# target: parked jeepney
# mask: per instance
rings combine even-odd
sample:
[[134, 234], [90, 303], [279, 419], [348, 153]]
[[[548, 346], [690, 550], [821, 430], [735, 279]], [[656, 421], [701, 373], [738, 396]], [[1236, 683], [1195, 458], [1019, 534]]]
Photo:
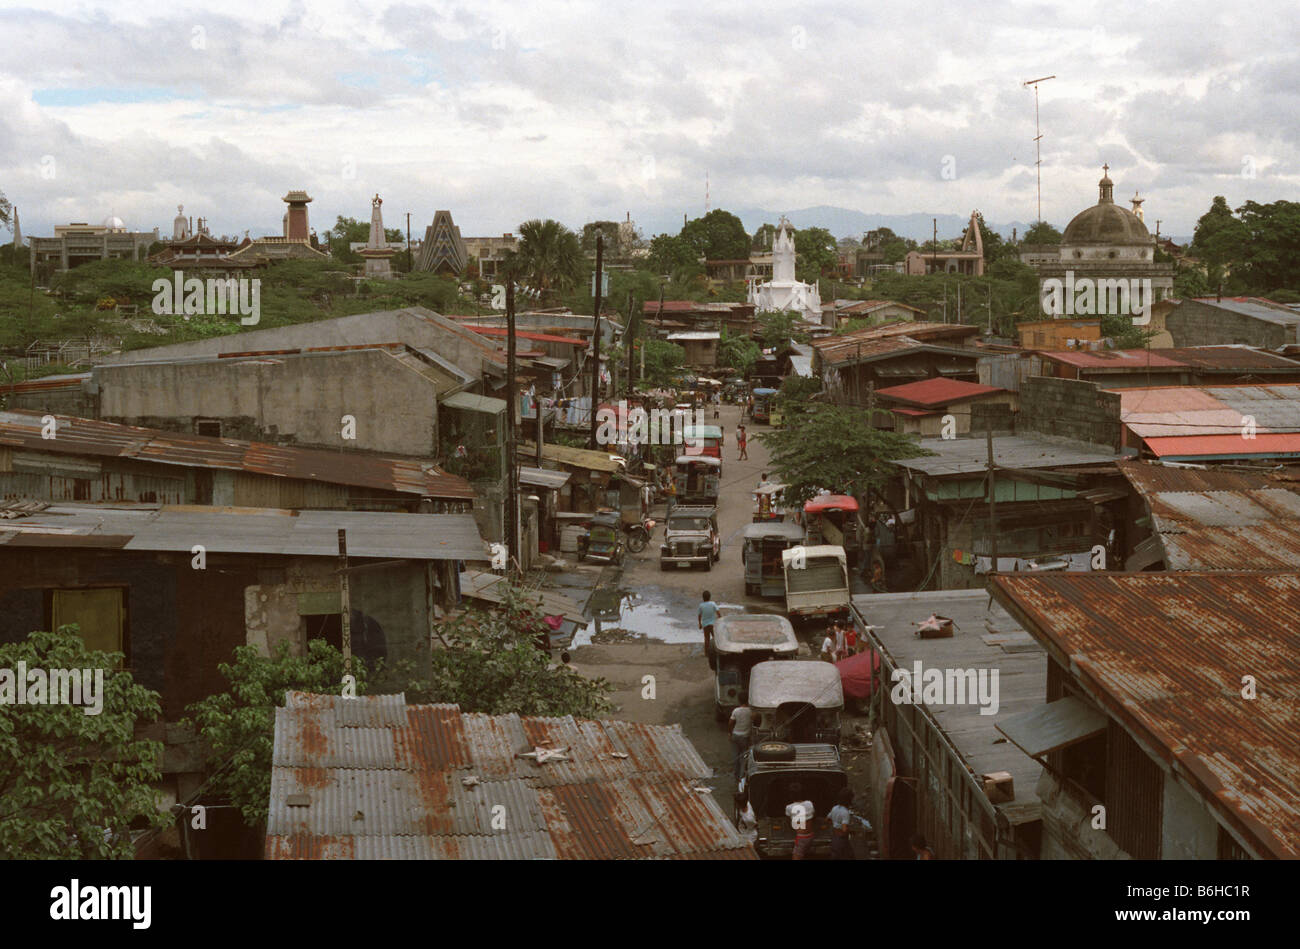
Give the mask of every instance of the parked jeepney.
[[750, 673], [748, 703], [753, 712], [752, 735], [754, 742], [774, 740], [795, 743], [827, 743], [839, 747], [841, 739], [841, 715], [844, 709], [844, 698], [840, 671], [834, 664], [815, 660], [774, 660], [755, 664]]
[[665, 538], [660, 551], [660, 570], [667, 570], [670, 565], [693, 567], [702, 563], [708, 571], [720, 557], [721, 540], [718, 527], [716, 507], [677, 505], [668, 513], [665, 524]]
[[786, 612], [793, 620], [847, 614], [850, 603], [850, 590], [846, 556], [842, 547], [830, 545], [792, 547], [781, 554], [785, 583]]
[[704, 455], [680, 455], [676, 458], [674, 477], [676, 492], [676, 504], [683, 504], [716, 506], [719, 498], [721, 460]]
[[785, 584], [782, 552], [803, 543], [803, 530], [798, 525], [776, 521], [764, 521], [750, 524], [744, 529], [742, 553], [746, 594], [768, 597], [782, 597], [785, 593]]
[[751, 420], [756, 423], [769, 423], [773, 401], [777, 393], [777, 389], [762, 387], [752, 389], [753, 406], [751, 413]]
[[709, 661], [715, 672], [715, 713], [718, 721], [726, 721], [733, 709], [747, 702], [750, 671], [758, 663], [776, 659], [791, 659], [797, 654], [799, 646], [792, 624], [785, 617], [774, 614], [741, 613], [720, 616], [715, 624]]
[[618, 564], [622, 562], [624, 554], [620, 514], [616, 511], [601, 511], [592, 515], [587, 532], [578, 538], [577, 558], [581, 563], [584, 559], [607, 563]]
[[686, 425], [683, 431], [683, 447], [682, 454], [693, 457], [700, 456], [716, 458], [721, 461], [722, 455], [723, 433], [721, 427], [712, 425]]
[[795, 799], [794, 791], [797, 784], [800, 798], [811, 801], [814, 809], [813, 817], [806, 825], [814, 834], [810, 857], [829, 857], [832, 832], [828, 815], [842, 790], [850, 785], [836, 746], [829, 744], [795, 744], [773, 741], [755, 743], [746, 753], [742, 764], [744, 789], [757, 821], [756, 851], [761, 858], [790, 858], [793, 853], [796, 831], [785, 809]]
[[786, 486], [781, 482], [760, 482], [753, 494], [754, 506], [752, 522], [774, 521], [779, 522], [784, 520], [786, 511], [780, 503], [780, 497]]
[[805, 543], [811, 546], [820, 545], [834, 545], [844, 548], [849, 564], [855, 565], [864, 547], [867, 533], [865, 525], [862, 520], [857, 500], [850, 496], [830, 494], [814, 497], [805, 503], [803, 513]]

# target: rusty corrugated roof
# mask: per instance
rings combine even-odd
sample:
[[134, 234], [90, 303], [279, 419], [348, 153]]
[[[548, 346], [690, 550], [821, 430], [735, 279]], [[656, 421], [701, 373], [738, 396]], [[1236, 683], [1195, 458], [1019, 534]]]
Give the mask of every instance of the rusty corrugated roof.
[[[1263, 856], [1300, 857], [1300, 662], [1300, 573], [1293, 572], [1055, 573], [992, 576], [989, 583], [994, 596], [1077, 680], [1089, 696], [1206, 801], [1218, 817]], [[1257, 679], [1256, 698], [1242, 698], [1244, 675]]]
[[34, 451], [86, 456], [127, 458], [161, 464], [243, 471], [263, 475], [340, 484], [436, 498], [472, 500], [475, 496], [468, 482], [429, 463], [408, 459], [314, 449], [178, 433], [68, 416], [55, 416], [55, 438], [43, 438], [43, 414], [23, 411], [0, 411], [0, 445]]
[[[454, 705], [405, 706], [404, 696], [339, 697], [289, 692], [285, 707], [276, 711], [271, 795], [265, 855], [270, 859], [537, 859], [754, 858], [753, 850], [699, 783], [712, 773], [677, 726], [654, 726], [618, 721], [463, 713]], [[566, 749], [566, 759], [539, 764], [519, 754], [537, 748]]]
[[1129, 461], [1118, 466], [1146, 501], [1153, 528], [1164, 548], [1166, 568], [1173, 570], [1266, 570], [1300, 568], [1300, 493], [1291, 490], [1291, 483], [1271, 478], [1265, 473], [1189, 470]]
[[813, 340], [810, 344], [826, 365], [837, 365], [866, 360], [918, 348], [929, 348], [940, 351], [977, 357], [976, 351], [961, 347], [961, 339], [980, 332], [977, 326], [912, 321], [895, 323]]

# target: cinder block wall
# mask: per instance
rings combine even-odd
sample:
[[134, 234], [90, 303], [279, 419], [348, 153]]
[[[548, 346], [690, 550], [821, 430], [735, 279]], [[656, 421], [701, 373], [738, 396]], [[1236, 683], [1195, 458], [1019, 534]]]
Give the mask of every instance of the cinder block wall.
[[1120, 412], [1120, 395], [1100, 390], [1096, 384], [1083, 381], [1037, 376], [1027, 379], [1021, 386], [1020, 410], [1017, 420], [1017, 430], [1072, 439], [1119, 450], [1121, 437]]
[[1294, 340], [1288, 340], [1285, 326], [1264, 321], [1205, 303], [1190, 300], [1182, 302], [1170, 311], [1166, 318], [1166, 327], [1176, 347], [1242, 344], [1274, 349]]

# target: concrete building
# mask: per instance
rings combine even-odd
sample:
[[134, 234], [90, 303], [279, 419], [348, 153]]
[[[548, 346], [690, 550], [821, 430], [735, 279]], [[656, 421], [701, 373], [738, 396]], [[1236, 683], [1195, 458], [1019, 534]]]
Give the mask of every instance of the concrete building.
[[1258, 297], [1241, 297], [1225, 298], [1205, 297], [1179, 301], [1166, 315], [1164, 325], [1172, 339], [1172, 345], [1180, 347], [1215, 345], [1244, 345], [1273, 350], [1300, 343], [1300, 311]]
[[1060, 351], [1078, 349], [1095, 349], [1101, 346], [1100, 319], [1057, 319], [1020, 321], [1016, 326], [1020, 347], [1027, 349]]
[[30, 260], [40, 279], [46, 279], [55, 272], [65, 271], [84, 263], [110, 259], [144, 261], [152, 244], [159, 241], [160, 237], [157, 227], [149, 232], [129, 232], [121, 218], [111, 216], [98, 226], [83, 222], [56, 226], [53, 237], [30, 237]]
[[[323, 638], [338, 646], [341, 637], [338, 531], [346, 531], [349, 564], [364, 568], [349, 574], [353, 651], [364, 658], [415, 659], [428, 656], [437, 618], [458, 602], [458, 561], [485, 562], [491, 556], [471, 516], [463, 515], [141, 506], [123, 508], [59, 505], [38, 510], [9, 508], [0, 537], [0, 641], [16, 642], [32, 631], [76, 623], [89, 648], [121, 652], [135, 680], [161, 694], [165, 721], [175, 724], [190, 704], [229, 685], [216, 666], [232, 660], [235, 647], [251, 645], [264, 654], [283, 641], [300, 655], [309, 639]], [[188, 739], [169, 724], [163, 768], [166, 792], [182, 800], [202, 782], [202, 760], [184, 751]]]
[[946, 418], [951, 416], [953, 437], [980, 433], [972, 431], [972, 410], [975, 405], [1003, 405], [1008, 413], [1018, 409], [1018, 394], [995, 387], [948, 378], [939, 377], [933, 379], [876, 389], [877, 404], [888, 412], [878, 412], [873, 422], [877, 427], [885, 427], [882, 422], [888, 420], [895, 431], [927, 437], [942, 437]]
[[[1065, 229], [1055, 259], [1050, 258], [1050, 247], [1039, 247], [1036, 266], [1040, 281], [1040, 300], [1046, 299], [1047, 281], [1060, 281], [1067, 295], [1077, 286], [1081, 295], [1076, 302], [1052, 299], [1042, 305], [1046, 316], [1099, 316], [1105, 314], [1135, 315], [1140, 307], [1150, 305], [1173, 295], [1173, 264], [1155, 262], [1155, 243], [1140, 215], [1115, 203], [1107, 165], [1102, 178], [1099, 182], [1099, 202], [1075, 215]], [[1101, 288], [1115, 282], [1124, 283], [1126, 296], [1101, 292]], [[1089, 286], [1096, 297], [1085, 307]], [[1058, 302], [1060, 310], [1052, 309]], [[1149, 286], [1149, 296], [1143, 288]]]
[[822, 324], [833, 329], [841, 327], [852, 321], [868, 321], [873, 324], [882, 324], [920, 320], [926, 316], [926, 312], [921, 309], [892, 301], [874, 300], [860, 301], [839, 299], [823, 305], [821, 314]]
[[477, 261], [480, 278], [491, 279], [497, 276], [506, 255], [517, 250], [519, 246], [519, 238], [511, 232], [498, 237], [466, 237], [463, 241], [467, 258]]
[[948, 273], [983, 276], [985, 267], [982, 235], [978, 226], [978, 211], [973, 211], [969, 222], [956, 251], [933, 250], [927, 251], [913, 250], [906, 255], [903, 262], [903, 272], [909, 275]]
[[[1289, 660], [1300, 644], [1300, 574], [1289, 572], [1215, 572], [1000, 575], [990, 579], [992, 597], [1047, 651], [1046, 705], [998, 722], [996, 728], [1045, 770], [1039, 785], [1043, 859], [1218, 860], [1300, 858], [1300, 745], [1300, 677]], [[1244, 699], [1243, 678], [1251, 670], [1261, 670], [1258, 692]]]
[[[878, 679], [870, 701], [878, 723], [872, 737], [870, 811], [883, 859], [913, 859], [910, 837], [920, 831], [939, 859], [1037, 859], [1041, 832], [1037, 786], [1043, 767], [1000, 738], [996, 725], [1043, 703], [1046, 652], [981, 589], [853, 596], [852, 609], [868, 644], [881, 656]], [[958, 670], [976, 675], [960, 702], [895, 702], [900, 673], [911, 677], [919, 661], [923, 669]], [[951, 638], [919, 639], [916, 625], [932, 612], [952, 619], [959, 632]], [[989, 683], [996, 674], [997, 709], [978, 703], [978, 677]], [[985, 776], [1004, 774], [1011, 780], [991, 788]], [[911, 688], [904, 687], [901, 694], [910, 698]]]

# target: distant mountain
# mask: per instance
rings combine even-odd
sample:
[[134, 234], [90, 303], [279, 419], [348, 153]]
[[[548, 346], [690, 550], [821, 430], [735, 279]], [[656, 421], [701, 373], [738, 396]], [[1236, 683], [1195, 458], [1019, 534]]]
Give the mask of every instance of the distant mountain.
[[[752, 234], [765, 223], [777, 223], [783, 213], [795, 228], [820, 227], [827, 229], [837, 238], [852, 237], [859, 239], [866, 231], [881, 227], [888, 227], [900, 236], [922, 241], [931, 239], [936, 222], [940, 240], [956, 238], [961, 235], [969, 219], [968, 215], [915, 213], [909, 214], [871, 214], [852, 209], [830, 206], [817, 206], [798, 210], [776, 211], [753, 208], [726, 208], [741, 219], [747, 231]], [[683, 225], [680, 217], [655, 212], [636, 222], [648, 238], [659, 233], [677, 234]], [[1018, 221], [1003, 224], [985, 220], [989, 227], [1006, 238], [1010, 238], [1014, 227], [1017, 234], [1023, 234], [1028, 224]]]

